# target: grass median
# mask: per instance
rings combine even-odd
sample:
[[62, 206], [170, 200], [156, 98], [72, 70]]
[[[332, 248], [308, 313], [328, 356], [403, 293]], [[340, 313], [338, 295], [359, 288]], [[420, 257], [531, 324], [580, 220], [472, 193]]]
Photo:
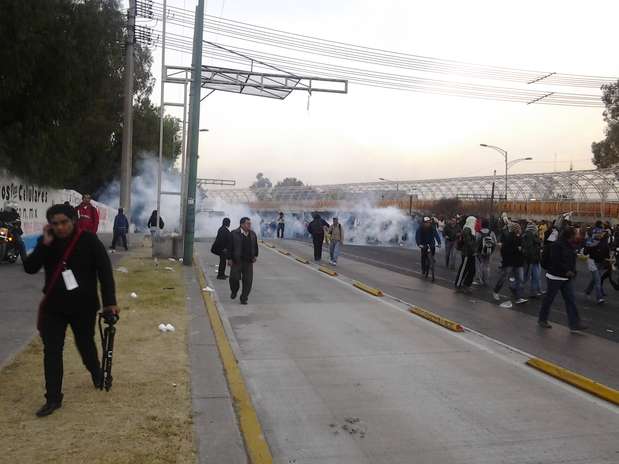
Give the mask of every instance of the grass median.
[[[114, 382], [111, 392], [95, 390], [74, 345], [71, 330], [68, 330], [65, 344], [63, 389], [65, 396], [62, 408], [49, 417], [36, 419], [34, 412], [44, 401], [44, 388], [41, 341], [38, 337], [14, 361], [0, 372], [0, 461], [14, 463], [134, 463], [139, 464], [195, 462], [186, 333], [188, 317], [185, 307], [185, 291], [180, 263], [164, 260], [156, 267], [147, 248], [138, 248], [119, 264], [129, 272], [115, 272], [118, 302], [121, 312], [116, 334], [113, 367]], [[172, 323], [176, 332], [160, 333], [157, 326], [162, 323]], [[100, 338], [97, 333], [96, 340], [100, 352]], [[134, 291], [138, 298], [130, 297]]]

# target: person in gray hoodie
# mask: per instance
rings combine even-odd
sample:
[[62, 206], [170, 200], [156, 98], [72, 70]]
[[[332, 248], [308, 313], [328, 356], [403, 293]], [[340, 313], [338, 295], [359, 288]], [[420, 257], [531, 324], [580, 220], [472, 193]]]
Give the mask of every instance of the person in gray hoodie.
[[497, 245], [497, 239], [495, 233], [489, 229], [489, 221], [485, 218], [481, 220], [481, 228], [476, 237], [477, 259], [477, 275], [474, 284], [486, 286], [488, 285], [490, 277], [490, 260], [492, 255], [496, 249]]

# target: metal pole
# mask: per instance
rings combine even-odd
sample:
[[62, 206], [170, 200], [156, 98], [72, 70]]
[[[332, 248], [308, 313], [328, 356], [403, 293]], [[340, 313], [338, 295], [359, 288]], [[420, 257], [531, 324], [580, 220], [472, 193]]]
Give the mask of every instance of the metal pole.
[[184, 253], [183, 260], [185, 265], [192, 265], [193, 261], [195, 217], [196, 185], [199, 142], [200, 112], [201, 81], [202, 69], [203, 34], [204, 4], [204, 0], [199, 0], [195, 16], [194, 37], [192, 67], [192, 74], [190, 99], [191, 111], [190, 119], [191, 123], [191, 131], [189, 135], [188, 170], [187, 195], [185, 223], [184, 246]]
[[157, 231], [159, 230], [159, 223], [161, 212], [161, 186], [163, 162], [163, 147], [164, 125], [164, 99], [165, 77], [166, 71], [165, 66], [166, 28], [167, 6], [167, 0], [163, 0], [162, 38], [162, 65], [161, 72], [160, 119], [159, 150], [158, 175], [157, 186], [157, 209], [156, 222], [155, 226]]
[[181, 236], [184, 236], [185, 218], [185, 211], [184, 207], [186, 199], [186, 177], [187, 165], [186, 142], [186, 133], [187, 97], [187, 74], [185, 71], [185, 82], [183, 86], [184, 97], [183, 104], [182, 140], [181, 138], [182, 149], [181, 186], [180, 222], [180, 230]]
[[129, 0], [129, 8], [127, 14], [127, 31], [125, 73], [124, 100], [122, 152], [120, 180], [120, 198], [119, 207], [123, 208], [130, 222], [131, 220], [131, 191], [132, 169], [132, 143], [133, 121], [133, 94], [134, 60], [135, 24], [135, 0]]
[[505, 162], [505, 201], [507, 204], [508, 194], [508, 156], [507, 151], [504, 152]]
[[495, 192], [496, 174], [496, 170], [494, 170], [493, 177], [492, 188], [491, 193], [491, 197], [490, 212], [491, 216], [493, 215], [494, 211], [494, 200]]

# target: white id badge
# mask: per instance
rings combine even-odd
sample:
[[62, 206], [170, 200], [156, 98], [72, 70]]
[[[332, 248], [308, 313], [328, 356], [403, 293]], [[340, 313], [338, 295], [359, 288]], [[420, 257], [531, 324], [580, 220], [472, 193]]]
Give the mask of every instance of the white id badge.
[[68, 269], [61, 273], [67, 290], [70, 291], [75, 289], [78, 288], [78, 284], [73, 273], [70, 269]]

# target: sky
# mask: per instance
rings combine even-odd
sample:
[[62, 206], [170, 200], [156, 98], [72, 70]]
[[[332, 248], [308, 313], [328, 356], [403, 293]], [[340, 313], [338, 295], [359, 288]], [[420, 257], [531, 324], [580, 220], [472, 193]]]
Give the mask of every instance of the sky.
[[[575, 108], [486, 101], [373, 88], [351, 84], [347, 95], [313, 93], [309, 103], [305, 92], [295, 92], [283, 101], [219, 92], [208, 97], [201, 105], [201, 127], [210, 129], [200, 136], [198, 177], [234, 179], [239, 187], [248, 187], [260, 171], [273, 181], [295, 176], [308, 184], [342, 183], [375, 181], [379, 178], [406, 180], [481, 175], [504, 172], [504, 160], [498, 153], [478, 146], [481, 142], [506, 148], [511, 159], [527, 156], [534, 158], [510, 168], [510, 173], [520, 173], [575, 169], [592, 169], [590, 144], [604, 137], [603, 108]], [[499, 1], [473, 0], [414, 1], [318, 0], [310, 2], [275, 0], [209, 0], [206, 7], [208, 14], [321, 38], [415, 54], [490, 65], [592, 75], [619, 76], [619, 66], [612, 34], [619, 11], [617, 0], [568, 1], [542, 0]], [[189, 66], [190, 56], [168, 51], [165, 64]], [[179, 86], [166, 84], [166, 101], [183, 101]], [[194, 10], [196, 0], [169, 0], [168, 5]], [[160, 75], [161, 57], [157, 48], [153, 68], [157, 80]], [[226, 38], [209, 35], [205, 38], [225, 43]], [[158, 83], [152, 99], [160, 101]], [[174, 30], [191, 37], [192, 30]], [[180, 115], [178, 110], [171, 108], [169, 114]]]

